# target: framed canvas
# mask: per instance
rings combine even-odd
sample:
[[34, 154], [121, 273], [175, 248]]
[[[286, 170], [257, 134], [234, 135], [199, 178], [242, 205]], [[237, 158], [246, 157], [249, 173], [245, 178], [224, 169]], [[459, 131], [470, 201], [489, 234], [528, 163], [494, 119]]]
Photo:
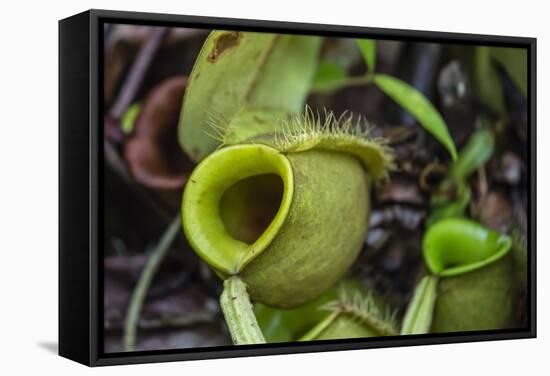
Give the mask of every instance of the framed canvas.
[[536, 39], [528, 38], [111, 11], [91, 10], [59, 21], [59, 240], [59, 355], [90, 366], [526, 338], [536, 337], [536, 165]]

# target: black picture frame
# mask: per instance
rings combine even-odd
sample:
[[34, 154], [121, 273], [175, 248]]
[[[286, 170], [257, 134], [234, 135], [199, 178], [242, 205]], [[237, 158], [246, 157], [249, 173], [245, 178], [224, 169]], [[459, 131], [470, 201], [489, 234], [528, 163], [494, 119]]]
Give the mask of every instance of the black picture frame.
[[[233, 357], [406, 346], [526, 338], [536, 337], [536, 39], [532, 38], [345, 26], [206, 17], [100, 10], [90, 10], [59, 21], [59, 355], [89, 366]], [[100, 243], [102, 227], [103, 145], [102, 125], [103, 39], [103, 22], [120, 23], [277, 32], [346, 37], [366, 37], [381, 39], [519, 47], [528, 49], [528, 166], [529, 170], [528, 187], [529, 196], [528, 213], [528, 260], [527, 327], [522, 329], [419, 335], [296, 343], [234, 346], [105, 354], [102, 350], [102, 282], [102, 251]]]

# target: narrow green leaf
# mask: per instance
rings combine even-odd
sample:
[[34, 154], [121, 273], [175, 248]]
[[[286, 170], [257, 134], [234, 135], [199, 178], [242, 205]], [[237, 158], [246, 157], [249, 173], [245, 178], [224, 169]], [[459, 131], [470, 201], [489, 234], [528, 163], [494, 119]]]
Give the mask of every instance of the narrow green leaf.
[[[494, 135], [489, 129], [480, 129], [470, 136], [468, 142], [460, 151], [458, 157], [451, 166], [448, 174], [439, 187], [440, 194], [434, 193], [431, 198], [431, 202], [432, 208], [431, 213], [426, 223], [429, 226], [442, 219], [452, 217], [459, 217], [463, 216], [471, 200], [471, 192], [467, 180], [471, 174], [477, 170], [487, 162], [493, 154], [494, 146]], [[457, 192], [453, 201], [449, 196], [448, 192], [453, 189]]]
[[398, 79], [387, 75], [379, 74], [374, 76], [374, 82], [381, 90], [414, 116], [417, 121], [441, 143], [445, 146], [454, 160], [457, 158], [456, 148], [447, 128], [446, 124], [442, 117], [436, 109], [424, 95], [413, 87]]
[[450, 172], [451, 179], [462, 181], [487, 162], [492, 155], [494, 148], [494, 137], [492, 132], [487, 129], [480, 129], [473, 134], [469, 139], [467, 144], [461, 149], [457, 159], [451, 167]]
[[477, 95], [482, 102], [493, 110], [500, 114], [505, 114], [505, 107], [500, 80], [492, 65], [490, 51], [490, 47], [484, 46], [475, 47], [474, 56], [474, 68], [473, 79], [474, 89]]
[[413, 297], [408, 307], [404, 317], [401, 332], [401, 334], [424, 334], [428, 333], [431, 325], [436, 298], [437, 286], [437, 277], [433, 276], [425, 276], [423, 278], [415, 289]]
[[[269, 307], [258, 303], [254, 304], [254, 309], [258, 323], [262, 331], [267, 342], [271, 343], [276, 342], [285, 342], [294, 341], [325, 318], [327, 312], [319, 308], [338, 298], [338, 288], [332, 288], [326, 292], [320, 297], [313, 301], [292, 309], [281, 309]], [[342, 286], [347, 286], [347, 284], [342, 284]], [[350, 283], [350, 289], [352, 288]]]
[[126, 112], [122, 117], [121, 122], [121, 128], [125, 134], [132, 134], [137, 118], [141, 111], [141, 105], [138, 101], [130, 106]]
[[490, 107], [499, 114], [504, 115], [506, 111], [501, 80], [495, 69], [494, 64], [498, 63], [502, 66], [523, 95], [527, 96], [527, 50], [520, 48], [508, 48], [480, 46], [475, 48], [474, 53], [474, 65], [473, 78], [474, 88], [477, 95], [482, 102]]
[[375, 69], [376, 57], [376, 42], [371, 39], [356, 39], [356, 42], [367, 65], [368, 72], [374, 73]]
[[491, 47], [490, 52], [491, 58], [503, 65], [505, 69], [510, 76], [512, 80], [517, 86], [521, 93], [525, 96], [527, 96], [527, 67], [528, 61], [527, 52], [528, 52], [526, 48], [511, 48]]
[[321, 321], [300, 338], [299, 337], [299, 341], [312, 341], [318, 339], [321, 333], [337, 319], [341, 312], [335, 311], [329, 315], [323, 320]]
[[328, 91], [341, 82], [346, 79], [347, 75], [346, 71], [338, 65], [332, 62], [325, 61], [320, 63], [317, 69], [313, 82], [312, 89], [318, 91]]

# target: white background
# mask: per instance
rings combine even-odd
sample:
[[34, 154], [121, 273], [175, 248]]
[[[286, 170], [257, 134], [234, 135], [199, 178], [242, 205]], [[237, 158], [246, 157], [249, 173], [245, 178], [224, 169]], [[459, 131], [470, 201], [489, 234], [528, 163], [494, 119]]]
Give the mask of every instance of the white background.
[[[550, 353], [549, 342], [549, 238], [545, 236], [548, 222], [550, 185], [546, 169], [550, 162], [548, 111], [548, 73], [550, 69], [548, 50], [550, 23], [544, 1], [495, 2], [462, 0], [440, 1], [372, 1], [331, 0], [306, 3], [295, 0], [247, 1], [243, 0], [117, 1], [45, 2], [3, 1], [0, 39], [0, 221], [0, 375], [40, 373], [62, 375], [99, 374], [116, 375], [184, 375], [211, 374], [268, 375], [272, 374], [351, 375], [421, 374], [431, 375], [500, 374], [521, 375], [525, 373], [548, 374]], [[57, 20], [90, 8], [100, 8], [199, 15], [444, 31], [538, 37], [538, 185], [538, 339], [309, 354], [127, 366], [90, 369], [55, 355], [52, 349], [57, 341], [57, 173], [57, 53]]]

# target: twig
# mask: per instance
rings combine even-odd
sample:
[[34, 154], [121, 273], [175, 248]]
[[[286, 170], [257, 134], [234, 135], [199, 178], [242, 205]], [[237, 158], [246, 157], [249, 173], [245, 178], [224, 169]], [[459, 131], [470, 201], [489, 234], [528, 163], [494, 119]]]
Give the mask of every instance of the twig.
[[161, 43], [168, 31], [168, 28], [164, 27], [156, 27], [153, 31], [150, 37], [140, 50], [121, 89], [117, 98], [110, 109], [109, 114], [113, 119], [120, 119], [126, 111], [135, 97], [140, 86], [154, 56], [160, 47]]
[[104, 156], [105, 160], [109, 165], [124, 181], [129, 182], [130, 180], [129, 176], [128, 171], [123, 161], [117, 151], [114, 145], [106, 139], [104, 141]]
[[150, 285], [153, 278], [164, 257], [169, 249], [169, 247], [181, 230], [181, 218], [179, 214], [172, 222], [166, 231], [162, 236], [157, 246], [152, 252], [140, 276], [137, 284], [132, 294], [128, 309], [125, 323], [124, 338], [124, 346], [126, 351], [133, 351], [135, 347], [135, 343], [137, 330], [137, 325], [142, 307]]
[[167, 220], [166, 211], [153, 202], [147, 193], [140, 187], [133, 184], [126, 166], [117, 149], [117, 144], [123, 140], [124, 136], [118, 122], [120, 118], [127, 110], [135, 96], [144, 78], [146, 72], [155, 54], [158, 50], [169, 29], [165, 27], [156, 27], [149, 38], [141, 48], [119, 93], [115, 101], [104, 120], [105, 135], [104, 140], [104, 156], [105, 160], [124, 181], [128, 182], [130, 187], [133, 187], [144, 200], [148, 204], [164, 219]]

